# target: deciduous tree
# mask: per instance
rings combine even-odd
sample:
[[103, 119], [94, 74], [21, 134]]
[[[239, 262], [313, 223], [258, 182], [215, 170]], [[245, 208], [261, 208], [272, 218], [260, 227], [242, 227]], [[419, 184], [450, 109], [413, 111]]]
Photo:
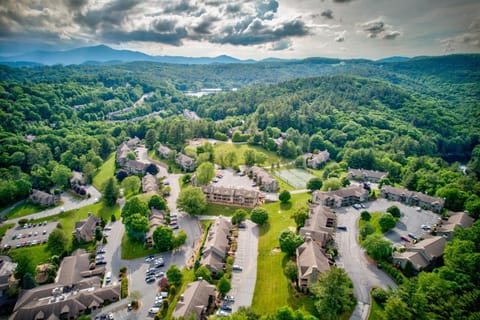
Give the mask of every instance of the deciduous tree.
[[290, 256], [291, 256], [296, 253], [295, 252], [298, 247], [304, 242], [304, 239], [300, 236], [289, 230], [285, 230], [280, 234], [279, 239], [279, 243], [281, 251], [286, 253]]
[[251, 212], [251, 220], [255, 223], [262, 225], [268, 221], [268, 212], [263, 208], [259, 207], [255, 207]]
[[196, 173], [196, 180], [199, 185], [205, 185], [209, 183], [213, 178], [215, 176], [215, 172], [213, 164], [209, 162], [204, 162], [197, 168]]
[[181, 191], [179, 196], [177, 200], [177, 204], [178, 208], [192, 215], [202, 214], [206, 208], [207, 204], [205, 195], [199, 188], [195, 187], [187, 187]]
[[382, 235], [376, 234], [369, 234], [363, 242], [362, 245], [366, 250], [369, 256], [376, 260], [380, 260], [386, 258], [390, 256], [392, 251], [392, 244], [390, 241], [383, 239]]
[[309, 189], [312, 191], [319, 190], [322, 188], [323, 184], [323, 183], [322, 179], [318, 177], [313, 177], [315, 178], [310, 179], [307, 184], [307, 189]]

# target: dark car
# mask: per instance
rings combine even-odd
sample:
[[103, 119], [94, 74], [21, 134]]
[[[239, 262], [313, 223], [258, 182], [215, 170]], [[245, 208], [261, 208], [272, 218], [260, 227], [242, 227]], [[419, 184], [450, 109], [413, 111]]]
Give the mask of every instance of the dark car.
[[149, 283], [153, 282], [155, 281], [155, 277], [153, 276], [147, 276], [145, 279], [146, 282]]
[[337, 229], [340, 230], [346, 231], [347, 229], [347, 227], [345, 226], [337, 226]]
[[417, 240], [417, 236], [416, 235], [412, 233], [408, 233], [408, 236], [413, 239], [416, 240]]

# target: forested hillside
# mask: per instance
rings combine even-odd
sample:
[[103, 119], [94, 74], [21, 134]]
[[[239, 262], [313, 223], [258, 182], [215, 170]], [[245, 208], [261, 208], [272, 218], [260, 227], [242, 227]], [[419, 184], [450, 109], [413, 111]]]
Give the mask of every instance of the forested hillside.
[[[185, 139], [199, 137], [225, 139], [232, 128], [238, 129], [236, 141], [245, 141], [279, 153], [284, 157], [293, 159], [304, 152], [327, 149], [340, 165], [389, 171], [391, 180], [412, 189], [442, 196], [453, 201], [450, 209], [463, 209], [466, 202], [477, 203], [480, 187], [476, 178], [480, 175], [480, 101], [480, 55], [455, 55], [434, 58], [418, 58], [403, 62], [374, 62], [363, 60], [310, 59], [299, 61], [219, 65], [172, 65], [143, 62], [111, 66], [94, 66], [90, 65], [23, 68], [0, 67], [0, 90], [1, 156], [2, 180], [0, 188], [6, 194], [1, 199], [3, 205], [25, 197], [31, 187], [45, 189], [54, 185], [51, 173], [58, 165], [77, 170], [95, 170], [114, 148], [128, 136], [144, 138], [148, 130], [153, 130], [159, 141], [182, 151]], [[204, 87], [235, 88], [239, 90], [197, 98], [184, 95], [182, 91], [199, 89]], [[195, 110], [203, 119], [192, 123], [180, 115], [186, 109]], [[465, 176], [454, 162], [469, 163], [467, 172], [472, 176]], [[283, 132], [285, 139], [278, 146], [273, 142]], [[19, 180], [26, 183], [12, 188]], [[35, 139], [25, 139], [29, 135]]]

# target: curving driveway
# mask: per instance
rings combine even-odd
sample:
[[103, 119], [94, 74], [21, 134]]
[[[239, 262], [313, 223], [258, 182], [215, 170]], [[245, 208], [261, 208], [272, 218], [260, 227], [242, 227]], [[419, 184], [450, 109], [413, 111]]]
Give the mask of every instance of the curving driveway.
[[337, 215], [337, 224], [342, 225], [347, 227], [347, 231], [337, 230], [335, 238], [339, 253], [336, 262], [337, 266], [343, 267], [351, 279], [354, 285], [354, 293], [357, 299], [358, 303], [350, 319], [367, 319], [369, 313], [370, 303], [370, 290], [374, 287], [381, 287], [387, 289], [388, 287], [395, 288], [397, 287], [395, 283], [389, 276], [379, 269], [367, 259], [364, 249], [357, 243], [358, 235], [357, 221], [361, 211], [348, 207], [336, 209]]

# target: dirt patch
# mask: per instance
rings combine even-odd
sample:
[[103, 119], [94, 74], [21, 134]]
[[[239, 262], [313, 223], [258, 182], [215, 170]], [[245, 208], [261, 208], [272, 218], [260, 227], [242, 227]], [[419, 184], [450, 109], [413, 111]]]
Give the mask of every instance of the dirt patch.
[[271, 252], [275, 254], [278, 253], [282, 252], [281, 251], [280, 248], [276, 247], [274, 248], [273, 248]]

